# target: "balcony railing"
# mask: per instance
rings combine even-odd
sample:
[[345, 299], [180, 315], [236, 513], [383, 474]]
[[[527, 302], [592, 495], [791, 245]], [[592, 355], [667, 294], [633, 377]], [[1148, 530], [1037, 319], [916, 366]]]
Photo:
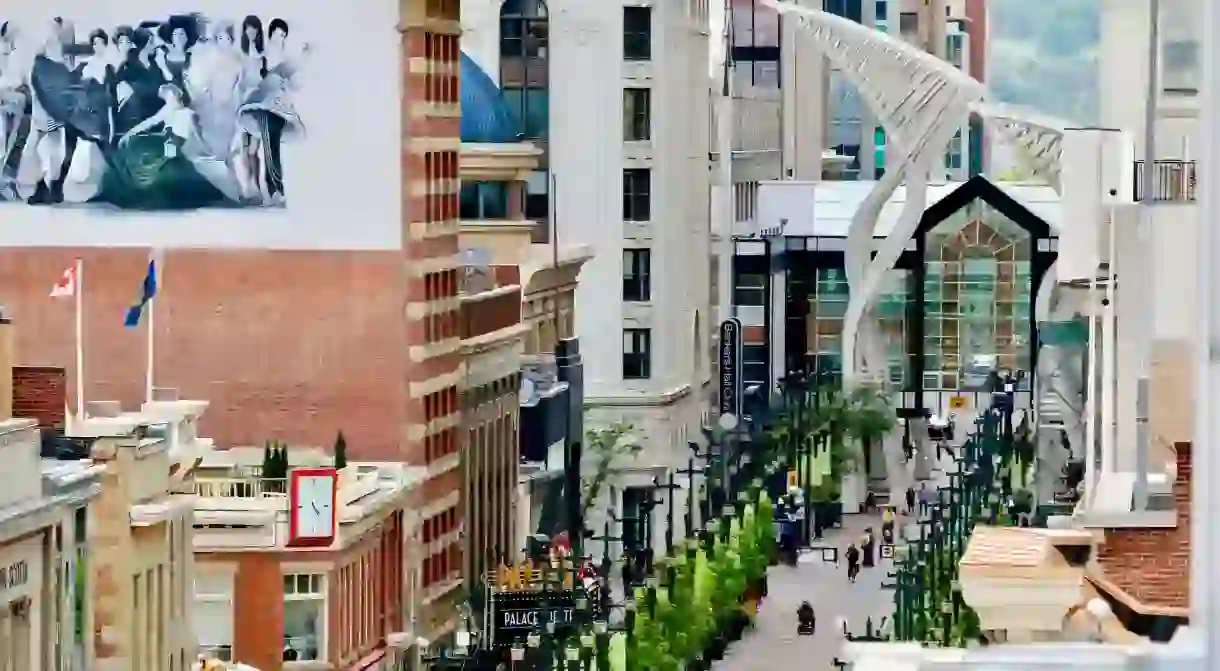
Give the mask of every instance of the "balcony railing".
[[1196, 200], [1196, 162], [1183, 160], [1154, 160], [1153, 165], [1153, 181], [1149, 189], [1145, 183], [1144, 160], [1136, 160], [1133, 165], [1134, 173], [1134, 200], [1139, 201], [1149, 200], [1156, 202], [1192, 202]]
[[278, 497], [287, 496], [287, 479], [275, 479], [250, 477], [248, 478], [230, 478], [202, 479], [194, 482], [194, 493], [201, 498], [255, 498]]

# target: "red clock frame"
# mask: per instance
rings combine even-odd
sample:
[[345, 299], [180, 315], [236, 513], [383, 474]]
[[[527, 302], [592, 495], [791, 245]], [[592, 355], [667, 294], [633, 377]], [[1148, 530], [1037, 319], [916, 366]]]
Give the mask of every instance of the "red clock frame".
[[[289, 471], [288, 494], [288, 503], [289, 537], [287, 545], [293, 547], [327, 547], [333, 544], [336, 537], [338, 521], [337, 499], [338, 481], [338, 470], [332, 467], [322, 467], [318, 468], [297, 468]], [[297, 504], [301, 477], [330, 477], [333, 481], [331, 506], [332, 516], [332, 522], [329, 535], [324, 536], [298, 537]]]

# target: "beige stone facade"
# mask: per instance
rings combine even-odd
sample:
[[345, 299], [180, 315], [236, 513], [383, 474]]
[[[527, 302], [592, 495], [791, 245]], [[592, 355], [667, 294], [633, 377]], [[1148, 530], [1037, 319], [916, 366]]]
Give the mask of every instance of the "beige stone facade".
[[195, 643], [188, 606], [193, 583], [191, 546], [193, 497], [170, 493], [171, 446], [169, 437], [149, 437], [151, 424], [126, 417], [102, 417], [82, 421], [71, 427], [74, 437], [93, 439], [91, 455], [95, 463], [105, 465], [100, 496], [88, 511], [91, 544], [90, 573], [93, 589], [94, 621], [93, 632], [95, 661], [89, 669], [99, 671], [186, 671], [195, 660]]

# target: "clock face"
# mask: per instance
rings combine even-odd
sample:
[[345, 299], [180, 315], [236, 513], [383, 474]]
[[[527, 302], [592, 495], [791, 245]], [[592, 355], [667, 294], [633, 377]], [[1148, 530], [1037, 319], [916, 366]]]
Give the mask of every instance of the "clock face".
[[297, 524], [296, 533], [299, 538], [325, 538], [333, 535], [334, 514], [333, 507], [333, 492], [336, 478], [328, 475], [306, 476], [302, 475], [297, 481], [296, 516]]

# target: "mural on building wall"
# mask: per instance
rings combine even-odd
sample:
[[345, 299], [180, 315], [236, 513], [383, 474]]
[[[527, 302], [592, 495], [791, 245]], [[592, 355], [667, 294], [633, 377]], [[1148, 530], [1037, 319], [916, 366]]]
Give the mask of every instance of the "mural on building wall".
[[272, 16], [218, 16], [200, 13], [134, 18], [128, 24], [78, 25], [68, 16], [27, 25], [0, 15], [0, 201], [17, 206], [92, 208], [129, 211], [194, 210], [204, 208], [275, 208], [285, 204], [293, 174], [285, 169], [282, 148], [302, 137], [306, 128], [296, 106], [300, 71], [309, 64], [310, 47], [285, 19]]

